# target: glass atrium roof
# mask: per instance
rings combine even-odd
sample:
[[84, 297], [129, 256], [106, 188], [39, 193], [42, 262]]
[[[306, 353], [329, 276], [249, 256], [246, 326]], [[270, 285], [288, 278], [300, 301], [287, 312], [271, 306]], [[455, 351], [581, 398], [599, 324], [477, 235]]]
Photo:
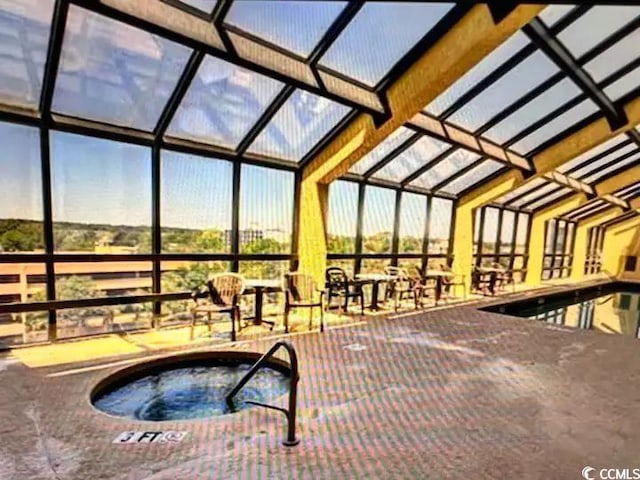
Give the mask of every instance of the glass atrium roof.
[[[182, 145], [212, 156], [249, 159], [255, 163], [283, 165], [291, 169], [303, 168], [361, 112], [387, 115], [386, 90], [419, 56], [472, 8], [466, 3], [367, 2], [282, 0], [148, 0], [144, 2], [60, 0], [0, 0], [0, 110], [53, 122], [53, 126], [82, 122], [84, 128], [112, 131], [135, 142]], [[344, 178], [457, 198], [510, 169], [532, 172], [531, 158], [594, 118], [612, 118], [624, 103], [637, 96], [640, 79], [640, 6], [575, 5], [549, 5], [532, 21], [496, 48], [351, 167]], [[640, 163], [640, 132], [631, 131], [606, 142], [566, 163], [557, 172], [589, 187]], [[534, 211], [575, 192], [575, 185], [557, 183], [557, 179], [537, 178], [498, 199], [497, 203]]]

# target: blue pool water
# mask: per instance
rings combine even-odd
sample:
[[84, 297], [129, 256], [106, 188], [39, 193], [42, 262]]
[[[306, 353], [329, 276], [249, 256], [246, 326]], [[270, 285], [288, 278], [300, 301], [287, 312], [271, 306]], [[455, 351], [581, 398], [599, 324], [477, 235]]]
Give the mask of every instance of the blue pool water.
[[613, 288], [564, 294], [548, 298], [538, 298], [515, 302], [510, 304], [486, 308], [492, 311], [542, 321], [553, 324], [617, 334], [640, 337], [640, 294], [636, 287], [618, 286]]
[[224, 365], [202, 366], [192, 366], [161, 371], [132, 381], [102, 395], [93, 402], [95, 407], [108, 414], [135, 420], [154, 421], [179, 420], [202, 418], [226, 414], [253, 406], [246, 401], [266, 402], [287, 392], [289, 379], [286, 375], [279, 371], [269, 368], [261, 368], [235, 397], [233, 410], [226, 404], [225, 397], [251, 367], [247, 363], [233, 366]]

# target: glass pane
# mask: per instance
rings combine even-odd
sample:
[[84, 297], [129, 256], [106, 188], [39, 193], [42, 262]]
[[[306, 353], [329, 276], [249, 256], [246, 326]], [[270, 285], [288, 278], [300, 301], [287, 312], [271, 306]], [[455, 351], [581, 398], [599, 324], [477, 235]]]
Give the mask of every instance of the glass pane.
[[[8, 264], [0, 264], [0, 304], [13, 303], [28, 303], [46, 300], [46, 290], [47, 282], [45, 265], [36, 263], [12, 263]], [[48, 311], [41, 312], [17, 313], [0, 313], [0, 347], [8, 347], [19, 344], [47, 340]]]
[[483, 135], [501, 144], [509, 140], [525, 129], [551, 112], [563, 104], [579, 95], [582, 91], [569, 79], [565, 79], [550, 88], [520, 108], [485, 132]]
[[557, 36], [577, 59], [578, 58], [600, 43], [611, 34], [633, 20], [636, 15], [640, 14], [640, 7], [628, 6], [595, 6], [575, 21]]
[[523, 155], [527, 154], [546, 141], [560, 134], [567, 129], [599, 110], [596, 104], [590, 100], [585, 100], [547, 123], [543, 126], [517, 142], [511, 145], [510, 148]]
[[[228, 262], [220, 261], [199, 261], [195, 262], [175, 261], [162, 261], [161, 266], [161, 288], [163, 293], [187, 292], [202, 287], [213, 274], [227, 272], [231, 270]], [[163, 316], [158, 319], [160, 326], [174, 325], [180, 323], [190, 323], [192, 319], [191, 310], [194, 303], [192, 299], [162, 302], [162, 310]]]
[[290, 271], [290, 262], [286, 260], [284, 261], [242, 261], [239, 265], [239, 273], [249, 279], [258, 279], [281, 280], [283, 279], [284, 274]]
[[425, 134], [423, 137], [403, 152], [386, 166], [378, 171], [373, 177], [391, 181], [400, 182], [415, 172], [420, 168], [428, 164], [447, 149], [451, 148], [450, 144], [435, 139]]
[[349, 112], [349, 108], [333, 101], [302, 90], [296, 90], [281, 108], [253, 143], [248, 150], [253, 153], [269, 155], [295, 161], [298, 161]]
[[572, 254], [572, 248], [574, 240], [575, 227], [575, 223], [567, 223], [566, 235], [565, 250], [565, 254], [568, 255]]
[[383, 77], [423, 36], [427, 34], [450, 9], [451, 3], [432, 4], [389, 2], [367, 2], [322, 58], [321, 64], [371, 86], [377, 84]]
[[482, 183], [491, 175], [504, 168], [504, 164], [493, 160], [486, 160], [463, 175], [442, 188], [442, 191], [450, 194], [457, 195], [467, 189], [474, 185]]
[[526, 35], [518, 31], [481, 61], [467, 72], [450, 87], [426, 107], [425, 110], [430, 113], [438, 116], [451, 106], [464, 94], [508, 60], [529, 43]]
[[526, 209], [534, 210], [548, 206], [554, 203], [557, 199], [573, 192], [573, 190], [566, 188], [562, 188], [557, 192], [546, 196], [529, 205], [527, 205]]
[[[205, 285], [208, 279], [213, 275], [230, 271], [230, 266], [228, 262], [222, 261], [211, 260], [194, 262], [182, 261], [163, 261], [161, 264], [161, 287], [163, 293], [171, 293], [192, 291]], [[188, 303], [192, 305], [193, 301], [189, 299]]]
[[547, 183], [547, 180], [540, 178], [536, 178], [532, 180], [500, 197], [495, 201], [498, 203], [506, 203], [512, 200], [518, 196], [525, 193], [530, 191], [542, 185]]
[[355, 260], [327, 260], [327, 267], [335, 267], [342, 268], [345, 272], [349, 278], [353, 278], [355, 274]]
[[566, 232], [566, 222], [562, 221], [557, 222], [556, 231], [557, 231], [556, 236], [556, 241], [553, 250], [556, 254], [562, 254], [563, 250]]
[[519, 212], [518, 215], [518, 219], [516, 237], [515, 254], [524, 254], [526, 250], [527, 246], [529, 232], [528, 231], [528, 227], [529, 215]]
[[439, 254], [448, 254], [453, 205], [453, 201], [437, 197], [432, 197], [431, 214], [429, 220], [429, 233], [428, 252], [430, 255]]
[[551, 254], [554, 250], [554, 241], [556, 226], [556, 220], [548, 220], [547, 223], [545, 243], [545, 247], [544, 254]]
[[628, 138], [625, 134], [621, 134], [600, 144], [558, 167], [558, 171], [565, 172], [598, 155], [628, 140]]
[[307, 57], [346, 5], [346, 2], [283, 0], [278, 1], [268, 0], [254, 0], [250, 1], [234, 1], [224, 22], [236, 26], [246, 31], [303, 57]]
[[535, 52], [504, 75], [449, 118], [451, 122], [458, 124], [472, 131], [477, 129], [506, 107], [515, 102], [534, 88], [557, 72], [559, 68], [542, 52]]
[[352, 182], [340, 181], [335, 181], [330, 184], [329, 191], [329, 198], [327, 251], [331, 253], [355, 253], [355, 241], [357, 226], [358, 198], [358, 184]]
[[537, 17], [542, 20], [548, 27], [552, 27], [556, 23], [568, 13], [576, 7], [573, 5], [548, 5]]
[[42, 80], [47, 53], [54, 0], [0, 0], [0, 103], [16, 103], [35, 107], [40, 99]]
[[416, 132], [404, 127], [400, 127], [380, 143], [372, 150], [364, 156], [350, 168], [349, 172], [362, 175], [378, 163], [404, 142], [410, 138]]
[[422, 248], [423, 238], [425, 233], [426, 211], [427, 200], [426, 196], [407, 192], [403, 192], [402, 197], [399, 233], [399, 252], [404, 253], [422, 253]]
[[[151, 262], [139, 261], [130, 262], [62, 263], [55, 264], [56, 284], [56, 298], [60, 300], [69, 300], [142, 294], [149, 293], [152, 285], [151, 271], [152, 267]], [[57, 315], [58, 321], [57, 329], [59, 338], [151, 327], [152, 304], [128, 304], [130, 305], [88, 307], [60, 310]]]
[[[554, 190], [558, 188], [558, 185], [551, 182], [549, 182], [544, 185], [534, 189], [511, 204], [513, 207], [518, 208], [523, 205], [533, 200], [543, 196]], [[545, 183], [544, 179], [541, 184]]]
[[[366, 274], [375, 273], [380, 274], [384, 273], [384, 268], [390, 265], [390, 259], [363, 259], [361, 263], [360, 273]], [[365, 304], [371, 296], [370, 289], [365, 287]], [[382, 298], [383, 294], [381, 291], [378, 298]]]
[[599, 82], [615, 72], [638, 58], [640, 41], [640, 30], [636, 29], [637, 30], [628, 35], [608, 49], [589, 62], [584, 66], [585, 70], [591, 75], [595, 82]]
[[502, 223], [500, 235], [500, 253], [510, 253], [513, 242], [513, 236], [515, 225], [515, 214], [513, 211], [503, 210]]
[[620, 147], [613, 152], [596, 160], [591, 160], [587, 161], [586, 165], [571, 171], [570, 175], [574, 178], [581, 179], [585, 176], [600, 168], [609, 162], [614, 160], [630, 152], [638, 150], [638, 145], [631, 143]]
[[231, 243], [232, 187], [232, 162], [207, 158], [163, 150], [161, 169], [161, 232], [163, 252], [199, 252], [203, 253], [218, 252], [230, 252]]
[[294, 190], [294, 172], [285, 171], [250, 165], [242, 165], [241, 176], [240, 201], [240, 229], [239, 233], [240, 253], [248, 254], [281, 253], [291, 253], [291, 239], [293, 216]]
[[443, 160], [435, 165], [410, 184], [428, 189], [432, 188], [461, 169], [473, 163], [480, 158], [480, 155], [463, 149], [458, 149]]
[[144, 31], [107, 18], [72, 5], [69, 10], [53, 102], [53, 110], [65, 114], [149, 131], [154, 128], [164, 107], [173, 91], [191, 53], [188, 48]]
[[396, 192], [389, 189], [367, 186], [365, 190], [365, 198], [363, 218], [362, 245], [362, 249], [363, 253], [387, 253], [391, 252], [391, 243], [393, 234], [395, 210], [395, 202]]
[[40, 145], [40, 137], [38, 128], [22, 126], [0, 122], [0, 143], [2, 147], [2, 155], [0, 155], [0, 231], [0, 254], [6, 252], [44, 252], [41, 170]]
[[621, 77], [604, 89], [604, 93], [612, 100], [615, 101], [635, 89], [640, 83], [640, 66], [627, 74]]
[[499, 210], [489, 207], [485, 211], [485, 215], [482, 236], [482, 254], [495, 253], [496, 247], [496, 242], [498, 231], [498, 224]]
[[126, 253], [145, 253], [151, 251], [151, 153], [149, 148], [106, 140], [59, 132], [51, 132], [52, 192], [55, 249], [59, 252]]
[[484, 209], [477, 208], [475, 211], [473, 224], [474, 228], [473, 245], [473, 252], [475, 256], [478, 252], [478, 245], [480, 241], [480, 227], [481, 213]]
[[191, 138], [195, 140], [219, 145], [233, 149], [240, 142], [262, 114], [282, 87], [281, 83], [214, 57], [207, 56], [200, 67], [167, 131], [168, 135]]
[[183, 3], [193, 7], [203, 12], [211, 15], [216, 4], [217, 0], [179, 0]]
[[592, 183], [596, 182], [601, 178], [605, 176], [614, 172], [622, 171], [624, 167], [632, 164], [637, 162], [640, 158], [640, 152], [638, 153], [618, 162], [615, 164], [603, 169], [600, 169], [591, 173], [590, 175], [584, 176], [581, 180], [587, 183]]

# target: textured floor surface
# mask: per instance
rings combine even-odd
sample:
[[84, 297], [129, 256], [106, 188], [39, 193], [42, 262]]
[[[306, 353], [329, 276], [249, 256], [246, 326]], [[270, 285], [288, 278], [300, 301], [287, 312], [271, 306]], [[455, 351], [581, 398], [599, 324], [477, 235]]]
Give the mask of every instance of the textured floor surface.
[[[114, 419], [95, 411], [88, 401], [88, 391], [100, 379], [123, 365], [92, 362], [32, 369], [11, 355], [0, 357], [0, 479], [135, 479], [156, 480], [210, 478], [377, 478], [578, 479], [583, 466], [640, 467], [637, 445], [640, 440], [640, 369], [637, 339], [565, 328], [479, 311], [470, 306], [394, 318], [376, 319], [357, 326], [332, 329], [328, 332], [291, 336], [301, 362], [298, 429], [301, 444], [293, 449], [282, 446], [285, 424], [282, 414], [258, 408], [209, 420], [166, 423], [159, 429], [189, 432], [182, 443], [121, 445], [111, 443], [124, 430], [158, 430], [158, 425]], [[274, 340], [239, 343], [230, 348], [265, 351]]]

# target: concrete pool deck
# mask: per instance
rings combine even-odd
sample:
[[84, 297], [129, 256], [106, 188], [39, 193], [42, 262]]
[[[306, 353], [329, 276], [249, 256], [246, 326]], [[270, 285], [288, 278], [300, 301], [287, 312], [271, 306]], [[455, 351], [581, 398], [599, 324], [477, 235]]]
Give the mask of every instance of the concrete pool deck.
[[[154, 424], [114, 419], [95, 411], [88, 401], [88, 392], [97, 381], [124, 365], [99, 360], [31, 369], [11, 354], [0, 355], [0, 434], [0, 479], [92, 479], [303, 478], [580, 478], [583, 466], [640, 468], [637, 450], [640, 434], [640, 374], [637, 339], [560, 327], [477, 310], [473, 305], [461, 307], [404, 315], [397, 318], [376, 318], [357, 325], [332, 328], [325, 332], [288, 336], [298, 351], [300, 366], [298, 433], [301, 445], [290, 449], [280, 445], [286, 429], [283, 414], [258, 408], [208, 420]], [[126, 430], [180, 430], [188, 433], [183, 442], [172, 444], [112, 444], [113, 439]], [[215, 347], [265, 352], [273, 342], [271, 338]], [[122, 357], [148, 359], [149, 353]]]

